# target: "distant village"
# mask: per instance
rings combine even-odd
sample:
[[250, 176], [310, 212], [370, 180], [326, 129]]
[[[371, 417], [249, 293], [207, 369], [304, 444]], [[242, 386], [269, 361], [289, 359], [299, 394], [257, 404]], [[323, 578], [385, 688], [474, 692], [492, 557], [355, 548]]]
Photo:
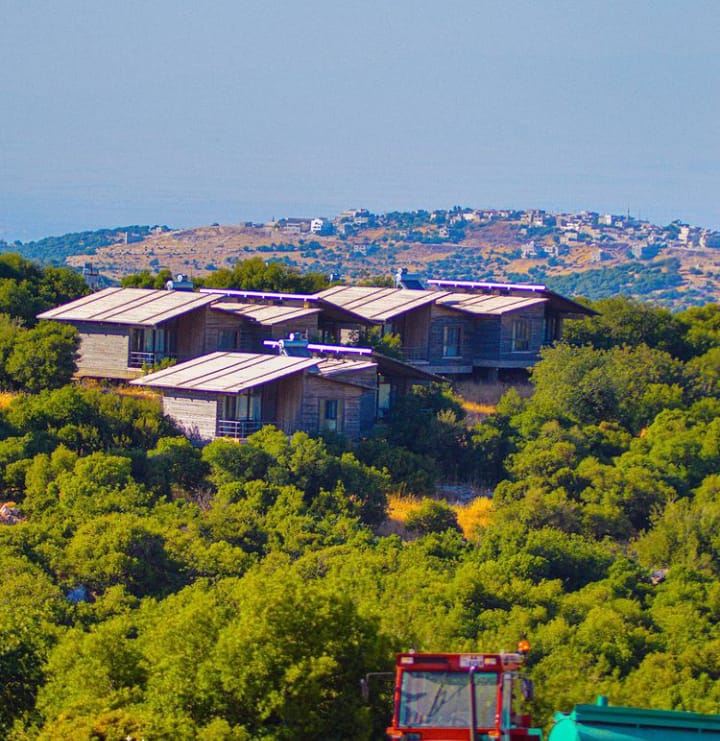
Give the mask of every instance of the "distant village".
[[[588, 211], [577, 213], [554, 213], [538, 209], [518, 210], [471, 209], [458, 207], [450, 210], [418, 211], [407, 213], [393, 213], [375, 214], [365, 209], [352, 209], [341, 212], [334, 218], [284, 218], [267, 224], [247, 225], [274, 229], [288, 235], [315, 234], [321, 236], [336, 234], [342, 236], [354, 235], [366, 229], [379, 228], [384, 229], [406, 225], [410, 215], [415, 229], [423, 229], [426, 237], [434, 236], [439, 240], [452, 241], [458, 230], [470, 226], [479, 227], [502, 222], [519, 227], [519, 233], [529, 239], [521, 248], [521, 255], [524, 259], [538, 257], [557, 257], [568, 252], [572, 246], [582, 243], [594, 249], [593, 262], [601, 262], [619, 249], [629, 250], [636, 259], [652, 257], [660, 248], [703, 249], [720, 247], [720, 232], [687, 224], [677, 220], [666, 226], [659, 226], [629, 215], [604, 214]], [[415, 236], [407, 226], [397, 232], [398, 239], [411, 239]]]
[[[544, 283], [565, 294], [595, 299], [622, 294], [677, 310], [720, 300], [720, 232], [676, 220], [662, 227], [631, 215], [594, 212], [556, 213], [539, 209], [472, 209], [457, 206], [449, 209], [375, 213], [365, 208], [348, 209], [332, 217], [284, 217], [265, 222], [218, 223], [177, 230], [164, 227], [134, 227], [91, 249], [68, 249], [57, 255], [65, 263], [85, 271], [87, 282], [108, 285], [138, 271], [156, 273], [163, 269], [195, 279], [254, 256], [267, 263], [278, 262], [304, 273], [324, 273], [333, 282], [352, 283], [387, 280], [401, 267], [427, 278], [440, 276], [447, 279]], [[51, 254], [51, 246], [39, 243], [44, 255]], [[79, 235], [87, 245], [88, 235]]]

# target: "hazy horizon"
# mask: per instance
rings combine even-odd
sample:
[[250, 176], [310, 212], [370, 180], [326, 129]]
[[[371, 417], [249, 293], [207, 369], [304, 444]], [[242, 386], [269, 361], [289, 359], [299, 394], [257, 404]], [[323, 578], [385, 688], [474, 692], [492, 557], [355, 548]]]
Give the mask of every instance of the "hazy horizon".
[[179, 228], [214, 223], [232, 224], [291, 216], [333, 215], [352, 206], [378, 211], [471, 207], [626, 213], [663, 225], [677, 219], [702, 227], [720, 229], [720, 102], [716, 93], [720, 70], [715, 30], [720, 26], [720, 4], [713, 2], [529, 2], [495, 3], [467, 0], [437, 4], [417, 0], [293, 3], [288, 0], [253, 2], [162, 0], [106, 5], [83, 0], [6, 2], [0, 32], [0, 239], [26, 241], [69, 232], [136, 224], [165, 224]]

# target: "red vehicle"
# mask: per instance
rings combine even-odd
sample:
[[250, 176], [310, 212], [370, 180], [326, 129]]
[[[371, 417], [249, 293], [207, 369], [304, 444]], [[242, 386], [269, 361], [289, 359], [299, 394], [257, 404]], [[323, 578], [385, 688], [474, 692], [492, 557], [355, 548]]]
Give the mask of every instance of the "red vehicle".
[[521, 703], [532, 698], [532, 683], [521, 675], [525, 652], [530, 647], [523, 640], [517, 653], [486, 654], [408, 653], [399, 654], [396, 659], [393, 720], [386, 733], [393, 741], [481, 741], [489, 739], [508, 741], [542, 737], [541, 730], [531, 727], [530, 716], [521, 712]]

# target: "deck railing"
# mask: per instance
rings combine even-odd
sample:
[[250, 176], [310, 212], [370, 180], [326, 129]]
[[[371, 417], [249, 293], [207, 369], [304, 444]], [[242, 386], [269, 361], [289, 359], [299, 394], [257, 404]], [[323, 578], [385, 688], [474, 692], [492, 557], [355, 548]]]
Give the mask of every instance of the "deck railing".
[[129, 358], [128, 367], [133, 368], [151, 367], [158, 364], [162, 361], [168, 359], [176, 359], [176, 355], [170, 353], [160, 352], [152, 352], [130, 351]]
[[219, 419], [217, 423], [217, 435], [220, 437], [230, 437], [236, 439], [244, 439], [261, 429], [266, 424], [273, 424], [268, 421], [251, 419], [233, 420]]

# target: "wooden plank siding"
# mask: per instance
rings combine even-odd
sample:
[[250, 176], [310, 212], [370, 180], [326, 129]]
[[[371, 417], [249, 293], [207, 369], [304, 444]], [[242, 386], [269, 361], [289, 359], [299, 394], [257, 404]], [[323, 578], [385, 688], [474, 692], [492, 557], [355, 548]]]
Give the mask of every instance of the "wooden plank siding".
[[266, 339], [282, 339], [286, 338], [292, 333], [299, 333], [310, 341], [319, 340], [318, 315], [316, 314], [311, 316], [276, 324], [267, 328], [272, 334]]
[[[545, 341], [545, 312], [543, 306], [536, 306], [525, 310], [503, 315], [501, 320], [500, 351], [500, 367], [527, 367], [539, 361], [539, 352]], [[519, 321], [528, 321], [530, 331], [527, 350], [518, 350], [513, 347], [513, 330], [514, 324]]]
[[[269, 352], [263, 344], [263, 340], [275, 340], [287, 338], [290, 333], [298, 333], [308, 338], [315, 338], [318, 334], [318, 323], [317, 314], [271, 325], [262, 325], [243, 317], [224, 312], [209, 310], [205, 330], [205, 354], [219, 350], [235, 350], [243, 352]], [[235, 347], [221, 347], [222, 332], [237, 333]]]
[[[377, 366], [361, 371], [350, 371], [332, 376], [336, 380], [357, 386], [361, 389], [358, 412], [358, 436], [367, 435], [377, 420], [378, 388], [378, 377]], [[356, 437], [353, 432], [352, 438]]]
[[320, 410], [322, 401], [342, 401], [344, 405], [341, 428], [337, 431], [353, 439], [358, 439], [363, 431], [367, 429], [369, 420], [362, 415], [368, 415], [368, 408], [372, 405], [374, 420], [375, 392], [352, 384], [335, 382], [312, 374], [306, 374], [303, 391], [300, 428], [310, 434], [317, 434], [322, 431], [321, 426]]
[[389, 328], [391, 332], [400, 336], [404, 353], [409, 362], [422, 362], [428, 360], [430, 333], [432, 314], [432, 305], [428, 304], [393, 318], [389, 324]]
[[[546, 324], [544, 305], [537, 305], [520, 310], [496, 316], [465, 316], [438, 306], [434, 311], [430, 331], [429, 356], [429, 370], [435, 373], [454, 375], [469, 374], [477, 367], [500, 368], [526, 368], [538, 361], [540, 348], [545, 344]], [[456, 357], [444, 356], [443, 347], [446, 328], [459, 328], [461, 337], [460, 354]], [[528, 350], [518, 350], [513, 342], [515, 327], [517, 321], [527, 322], [528, 334]]]
[[[228, 313], [209, 310], [207, 317], [207, 323], [205, 329], [205, 353], [210, 353], [219, 350], [232, 350], [244, 352], [263, 352], [262, 340], [265, 339], [263, 328], [248, 321]], [[223, 346], [222, 333], [233, 333], [237, 332], [236, 339], [232, 342], [233, 346]]]
[[[429, 365], [428, 370], [440, 374], [468, 374], [472, 372], [474, 355], [478, 340], [477, 335], [475, 318], [470, 316], [435, 305], [432, 309], [432, 320], [429, 328], [428, 359]], [[458, 356], [445, 356], [443, 349], [445, 333], [448, 328], [458, 328], [460, 332], [460, 352]]]
[[[163, 395], [163, 410], [194, 443], [204, 444], [218, 437], [218, 422], [221, 418], [224, 394], [184, 390], [164, 390]], [[289, 435], [299, 428], [303, 385], [302, 373], [296, 375], [266, 384], [261, 388], [261, 414], [260, 425], [273, 424]]]
[[[273, 393], [275, 400], [275, 409], [269, 410], [267, 418], [263, 409], [263, 418], [269, 420], [288, 435], [302, 428], [302, 413], [304, 382], [305, 374], [299, 373], [274, 382], [268, 386], [274, 386]], [[263, 401], [265, 401], [265, 387], [263, 387]], [[270, 415], [271, 410], [273, 413], [272, 418]]]
[[163, 392], [163, 410], [166, 415], [173, 419], [178, 426], [191, 441], [197, 444], [206, 443], [216, 438], [216, 433], [218, 414], [218, 395], [211, 393], [184, 391], [172, 391], [168, 390]]
[[208, 317], [210, 313], [208, 307], [204, 307], [175, 318], [176, 342], [178, 361], [182, 362], [203, 354], [205, 343], [205, 334]]
[[80, 340], [77, 377], [112, 378], [135, 378], [141, 375], [141, 369], [128, 369], [129, 345], [129, 328], [117, 325], [84, 323], [77, 322], [76, 326]]

